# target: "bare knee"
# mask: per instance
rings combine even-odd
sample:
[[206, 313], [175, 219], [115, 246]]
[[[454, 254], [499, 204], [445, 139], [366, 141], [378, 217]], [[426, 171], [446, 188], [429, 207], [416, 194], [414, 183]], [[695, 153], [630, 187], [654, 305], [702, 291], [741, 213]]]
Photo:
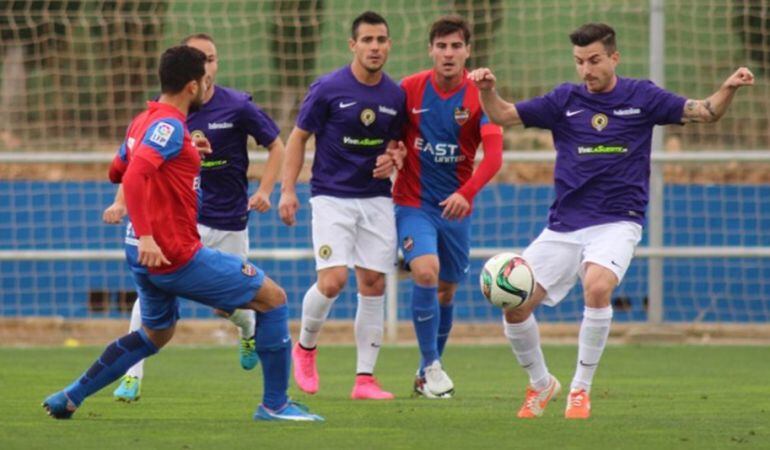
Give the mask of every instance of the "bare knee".
[[156, 330], [143, 327], [143, 329], [148, 338], [159, 351], [162, 348], [170, 341], [173, 336], [175, 332], [175, 325], [172, 325], [170, 328]]
[[286, 304], [287, 298], [286, 294], [282, 287], [266, 276], [261, 287], [256, 293], [254, 298], [247, 304], [241, 307], [262, 312], [266, 312]]
[[445, 306], [450, 305], [453, 299], [457, 289], [457, 283], [439, 282], [438, 293], [438, 300], [440, 305]]
[[385, 275], [382, 273], [366, 269], [358, 268], [356, 270], [356, 276], [359, 293], [366, 296], [380, 296], [384, 294], [385, 290]]
[[611, 295], [614, 289], [614, 284], [602, 281], [595, 281], [591, 283], [587, 283], [584, 287], [584, 291], [585, 301], [587, 306], [596, 308], [609, 306]]
[[412, 278], [417, 285], [425, 287], [431, 287], [439, 285], [439, 263], [437, 255], [423, 255], [415, 258], [409, 263], [409, 267], [412, 273]]
[[328, 298], [332, 298], [337, 297], [346, 285], [348, 274], [346, 267], [334, 267], [336, 268], [324, 269], [318, 272], [318, 277], [316, 285], [318, 290], [325, 296]]

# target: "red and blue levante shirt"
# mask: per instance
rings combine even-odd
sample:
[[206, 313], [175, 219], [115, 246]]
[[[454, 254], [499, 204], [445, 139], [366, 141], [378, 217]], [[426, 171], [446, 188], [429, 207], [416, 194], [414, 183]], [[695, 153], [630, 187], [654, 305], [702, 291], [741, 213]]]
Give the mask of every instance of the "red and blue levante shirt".
[[[476, 194], [500, 167], [502, 144], [502, 128], [489, 122], [480, 105], [478, 89], [464, 74], [462, 83], [451, 92], [442, 92], [435, 83], [433, 69], [414, 74], [404, 79], [400, 85], [406, 94], [406, 104], [408, 120], [405, 126], [404, 139], [407, 151], [404, 167], [398, 174], [394, 190], [394, 202], [399, 205], [431, 209], [441, 212], [439, 203], [455, 192], [461, 193], [470, 203]], [[474, 175], [474, 161], [477, 150], [483, 139], [485, 152], [494, 154], [493, 161], [489, 166], [480, 166]]]
[[[185, 115], [171, 105], [155, 102], [148, 102], [148, 109], [137, 116], [130, 124], [124, 141], [110, 168], [109, 177], [113, 183], [122, 183], [130, 221], [136, 236], [152, 235], [166, 257], [171, 261], [171, 265], [148, 269], [150, 273], [171, 273], [187, 263], [202, 246], [196, 225], [199, 199], [199, 187], [200, 155], [192, 144], [185, 122]], [[133, 267], [136, 262], [128, 260]]]

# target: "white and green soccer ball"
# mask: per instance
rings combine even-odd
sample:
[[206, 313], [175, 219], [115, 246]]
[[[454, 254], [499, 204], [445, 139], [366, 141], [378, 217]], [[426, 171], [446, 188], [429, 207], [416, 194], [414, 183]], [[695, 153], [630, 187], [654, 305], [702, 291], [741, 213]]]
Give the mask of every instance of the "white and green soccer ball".
[[518, 307], [529, 299], [533, 293], [535, 282], [532, 270], [526, 261], [519, 254], [508, 252], [495, 255], [484, 264], [480, 277], [480, 287], [483, 295], [494, 306], [509, 309]]

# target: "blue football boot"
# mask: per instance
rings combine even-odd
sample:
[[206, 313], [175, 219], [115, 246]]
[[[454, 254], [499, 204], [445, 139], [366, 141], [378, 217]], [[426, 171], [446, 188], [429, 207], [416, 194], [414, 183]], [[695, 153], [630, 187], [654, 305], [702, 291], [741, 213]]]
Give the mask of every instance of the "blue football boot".
[[247, 370], [251, 370], [255, 368], [259, 362], [259, 358], [256, 350], [255, 339], [253, 338], [241, 338], [239, 346], [240, 362], [243, 369]]
[[268, 408], [261, 404], [259, 406], [253, 417], [256, 421], [297, 421], [320, 422], [324, 421], [324, 418], [318, 415], [310, 413], [306, 406], [290, 400], [281, 408], [275, 411]]
[[141, 396], [141, 379], [137, 377], [128, 375], [124, 375], [120, 384], [113, 394], [114, 398], [118, 401], [131, 402], [138, 401]]
[[42, 405], [46, 410], [49, 415], [57, 419], [70, 419], [78, 407], [75, 403], [71, 401], [64, 391], [60, 391], [51, 395], [45, 399]]

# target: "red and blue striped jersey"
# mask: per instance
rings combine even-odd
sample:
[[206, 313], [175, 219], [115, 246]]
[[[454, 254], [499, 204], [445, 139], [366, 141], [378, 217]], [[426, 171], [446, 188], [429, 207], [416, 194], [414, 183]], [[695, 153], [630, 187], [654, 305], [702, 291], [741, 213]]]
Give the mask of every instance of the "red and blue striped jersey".
[[455, 192], [459, 192], [471, 202], [475, 193], [469, 186], [466, 193], [464, 187], [473, 174], [475, 156], [483, 136], [494, 134], [502, 135], [502, 128], [489, 122], [480, 105], [478, 89], [464, 74], [462, 83], [450, 92], [442, 92], [436, 85], [434, 71], [430, 69], [406, 77], [400, 84], [406, 95], [407, 119], [403, 140], [408, 150], [403, 169], [399, 171], [394, 188], [394, 202], [399, 205], [432, 209], [441, 212], [439, 203]]

